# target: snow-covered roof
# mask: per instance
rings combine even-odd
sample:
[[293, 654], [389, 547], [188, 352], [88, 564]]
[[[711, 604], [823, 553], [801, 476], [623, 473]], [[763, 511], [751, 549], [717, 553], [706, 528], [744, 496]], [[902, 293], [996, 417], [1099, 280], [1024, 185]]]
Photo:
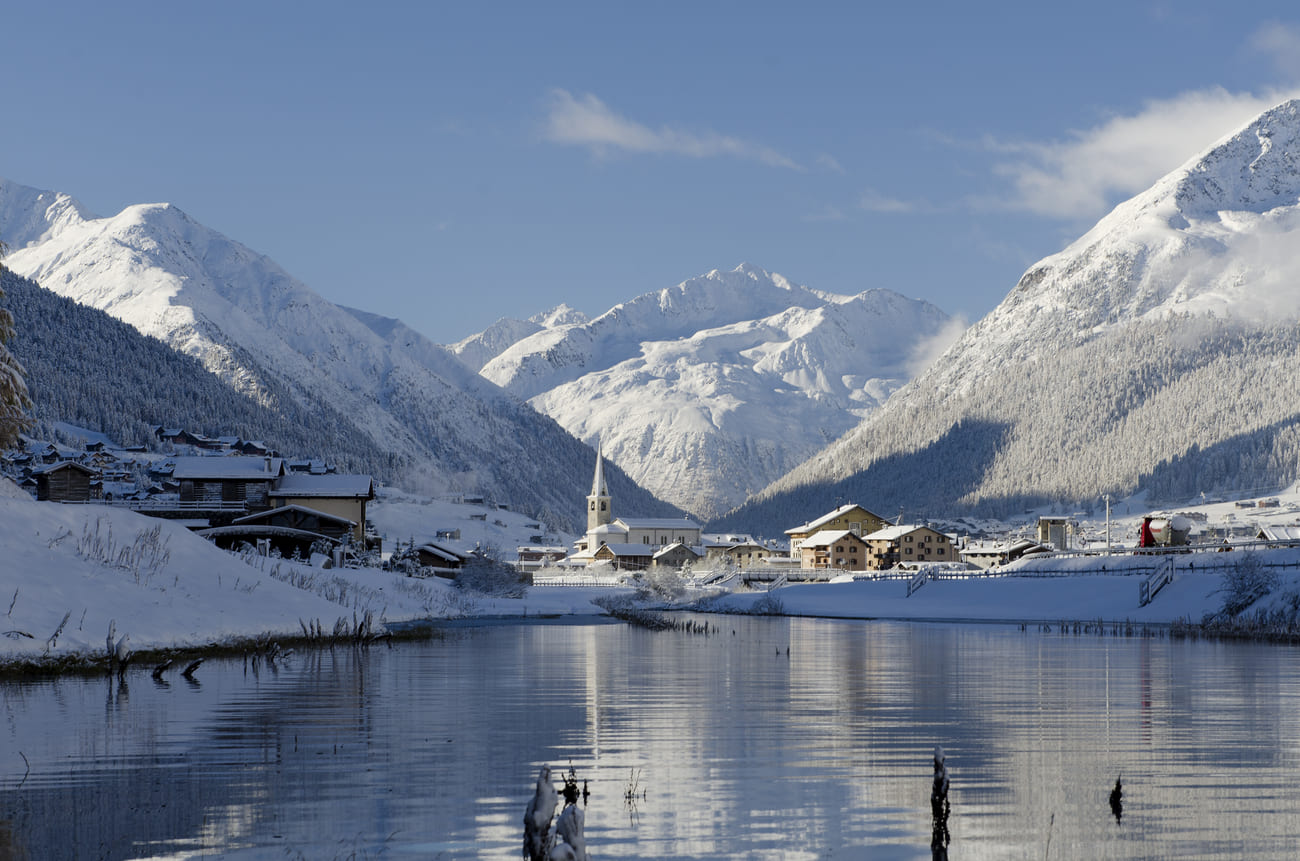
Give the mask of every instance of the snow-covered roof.
[[417, 546], [417, 551], [421, 551], [449, 562], [463, 562], [468, 558], [467, 554], [458, 553], [458, 552], [431, 542], [427, 542]]
[[1293, 541], [1300, 540], [1300, 526], [1265, 526], [1260, 528], [1258, 536], [1263, 539], [1273, 541]]
[[286, 505], [243, 516], [232, 521], [233, 524], [253, 523], [263, 520], [271, 519], [289, 512], [295, 512], [314, 516], [319, 519], [353, 527], [358, 524], [350, 519], [330, 514], [303, 506], [295, 505]]
[[701, 536], [705, 545], [711, 547], [745, 545], [756, 545], [763, 546], [749, 534], [717, 533], [706, 533]]
[[374, 497], [372, 476], [359, 474], [328, 474], [290, 473], [283, 476], [269, 494], [273, 497], [295, 497], [370, 498]]
[[652, 555], [654, 548], [648, 545], [642, 544], [614, 543], [616, 544], [604, 544], [595, 552], [599, 553], [601, 549], [608, 549], [615, 557], [648, 557]]
[[663, 529], [667, 530], [678, 529], [698, 530], [702, 528], [699, 524], [687, 518], [638, 518], [618, 517], [615, 522], [623, 524], [628, 530], [635, 529]]
[[822, 530], [810, 536], [802, 542], [802, 547], [816, 547], [829, 545], [844, 539], [849, 536], [860, 541], [862, 540], [860, 536], [850, 530]]
[[903, 525], [890, 526], [876, 531], [865, 536], [865, 540], [886, 540], [891, 541], [913, 533], [919, 530], [928, 530], [934, 532], [938, 532], [925, 526], [917, 524], [901, 524]]
[[653, 558], [657, 559], [671, 552], [683, 549], [689, 552], [697, 558], [701, 558], [705, 555], [704, 548], [699, 546], [691, 546], [678, 542], [663, 547], [653, 554]]
[[88, 474], [97, 475], [99, 471], [78, 462], [70, 460], [64, 460], [32, 469], [31, 472], [32, 476], [55, 472], [68, 468], [73, 468]]
[[861, 509], [868, 514], [872, 513], [854, 502], [840, 507], [822, 516], [797, 527], [786, 530], [786, 534], [803, 533], [815, 531], [820, 526], [855, 509]]
[[174, 479], [271, 479], [283, 472], [283, 461], [279, 458], [224, 456], [205, 457], [201, 456], [182, 456], [174, 458], [175, 467], [173, 473]]

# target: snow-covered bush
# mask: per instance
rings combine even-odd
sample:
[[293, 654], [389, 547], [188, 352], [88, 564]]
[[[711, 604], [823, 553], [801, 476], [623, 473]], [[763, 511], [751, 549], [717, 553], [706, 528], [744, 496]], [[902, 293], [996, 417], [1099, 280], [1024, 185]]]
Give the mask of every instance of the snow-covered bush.
[[456, 574], [456, 585], [465, 590], [498, 597], [522, 598], [526, 594], [527, 584], [526, 578], [514, 567], [485, 555], [474, 554]]
[[641, 573], [637, 581], [641, 598], [656, 598], [672, 601], [680, 600], [687, 592], [687, 585], [682, 573], [675, 569], [653, 566]]
[[1224, 591], [1223, 612], [1230, 617], [1234, 617], [1278, 586], [1279, 578], [1277, 571], [1264, 564], [1257, 554], [1245, 551], [1238, 559], [1235, 565], [1229, 568], [1224, 578]]

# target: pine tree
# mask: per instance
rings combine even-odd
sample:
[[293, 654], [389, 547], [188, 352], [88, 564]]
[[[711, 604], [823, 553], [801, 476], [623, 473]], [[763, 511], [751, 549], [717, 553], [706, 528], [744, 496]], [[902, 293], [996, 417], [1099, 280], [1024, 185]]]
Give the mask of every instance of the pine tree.
[[[0, 306], [0, 447], [10, 447], [17, 441], [19, 433], [28, 427], [30, 422], [25, 413], [31, 406], [24, 378], [26, 372], [6, 346], [15, 334], [13, 317], [6, 308]], [[6, 248], [0, 241], [0, 259], [4, 255]], [[0, 262], [0, 278], [5, 270]], [[4, 292], [0, 287], [0, 300], [4, 299]]]

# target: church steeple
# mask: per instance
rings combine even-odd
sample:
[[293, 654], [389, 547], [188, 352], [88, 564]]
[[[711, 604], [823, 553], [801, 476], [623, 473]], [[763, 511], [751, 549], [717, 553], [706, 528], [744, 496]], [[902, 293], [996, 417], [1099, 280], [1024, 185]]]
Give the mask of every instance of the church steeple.
[[591, 494], [587, 497], [588, 505], [588, 532], [598, 527], [610, 523], [612, 518], [611, 501], [603, 470], [603, 459], [602, 442], [598, 441], [596, 462]]

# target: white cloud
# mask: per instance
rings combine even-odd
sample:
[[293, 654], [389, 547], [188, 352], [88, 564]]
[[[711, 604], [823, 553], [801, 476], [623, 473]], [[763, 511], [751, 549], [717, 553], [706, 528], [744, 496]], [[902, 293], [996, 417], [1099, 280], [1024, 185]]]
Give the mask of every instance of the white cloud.
[[815, 161], [818, 166], [834, 173], [841, 174], [847, 173], [840, 162], [831, 155], [823, 153], [817, 156]]
[[802, 170], [799, 164], [771, 148], [739, 139], [710, 132], [699, 134], [664, 126], [656, 130], [617, 114], [591, 93], [577, 98], [563, 89], [552, 90], [544, 132], [546, 139], [556, 143], [584, 146], [599, 154], [614, 149], [635, 153], [680, 155], [697, 158], [730, 157], [754, 161], [773, 166]]
[[1300, 80], [1300, 31], [1297, 27], [1277, 22], [1272, 22], [1259, 28], [1249, 41], [1249, 47], [1253, 50], [1267, 55], [1280, 75], [1286, 80]]
[[866, 189], [859, 195], [858, 202], [859, 207], [867, 211], [879, 213], [912, 213], [924, 208], [924, 206], [884, 195], [872, 189]]
[[989, 146], [1008, 157], [994, 169], [1012, 183], [1012, 193], [1001, 205], [1049, 216], [1069, 219], [1099, 217], [1119, 200], [1144, 190], [1161, 177], [1277, 103], [1300, 93], [1300, 89], [1260, 95], [1236, 94], [1220, 89], [1184, 93], [1172, 99], [1148, 102], [1136, 116], [1116, 116], [1091, 129], [1075, 132], [1068, 140], [1044, 143], [994, 144]]

